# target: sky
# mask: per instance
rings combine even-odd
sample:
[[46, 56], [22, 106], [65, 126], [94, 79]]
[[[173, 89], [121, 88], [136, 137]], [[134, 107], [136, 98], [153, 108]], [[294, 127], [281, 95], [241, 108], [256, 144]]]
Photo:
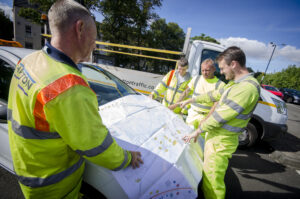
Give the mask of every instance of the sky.
[[[276, 48], [268, 69], [267, 73], [271, 73], [278, 72], [286, 68], [290, 65], [295, 65], [300, 68], [300, 0], [162, 0], [162, 6], [154, 10], [161, 18], [165, 18], [167, 23], [172, 22], [176, 23], [186, 32], [188, 27], [192, 28], [191, 36], [201, 35], [201, 33], [216, 39], [223, 45], [227, 47], [234, 45], [238, 46], [245, 51], [247, 59], [247, 67], [251, 67], [255, 71], [264, 72], [274, 48], [269, 42], [276, 43]], [[0, 0], [0, 7], [10, 16], [12, 16], [12, 0]], [[97, 21], [101, 22], [103, 18], [100, 13], [94, 13]]]

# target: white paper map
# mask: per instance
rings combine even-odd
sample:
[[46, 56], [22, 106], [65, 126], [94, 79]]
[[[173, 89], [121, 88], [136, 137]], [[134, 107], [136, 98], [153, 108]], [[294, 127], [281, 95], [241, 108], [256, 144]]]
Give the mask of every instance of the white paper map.
[[202, 152], [200, 146], [193, 148], [182, 141], [182, 137], [186, 134], [190, 133], [192, 129], [184, 123], [184, 121], [168, 109], [145, 96], [139, 95], [130, 95], [117, 100], [100, 107], [100, 113], [104, 123], [107, 127], [120, 146], [127, 150], [133, 150], [141, 152], [144, 163], [140, 168], [133, 170], [130, 166], [123, 170], [115, 172], [111, 172], [124, 191], [130, 199], [155, 198], [183, 198], [181, 199], [194, 198], [197, 196], [197, 186], [202, 176], [202, 165], [201, 160]]

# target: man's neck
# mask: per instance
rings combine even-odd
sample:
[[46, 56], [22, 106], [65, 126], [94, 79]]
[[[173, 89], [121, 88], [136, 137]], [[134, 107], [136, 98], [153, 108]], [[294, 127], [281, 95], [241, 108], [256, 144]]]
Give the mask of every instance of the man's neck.
[[245, 68], [244, 68], [240, 70], [236, 73], [235, 72], [235, 76], [234, 80], [236, 81], [243, 77], [244, 76], [249, 74], [248, 70]]
[[65, 54], [76, 64], [78, 64], [79, 60], [75, 58], [77, 57], [75, 52], [77, 51], [73, 49], [77, 49], [76, 48], [72, 46], [72, 42], [65, 41], [68, 39], [63, 40], [56, 38], [52, 38], [51, 43], [51, 45]]

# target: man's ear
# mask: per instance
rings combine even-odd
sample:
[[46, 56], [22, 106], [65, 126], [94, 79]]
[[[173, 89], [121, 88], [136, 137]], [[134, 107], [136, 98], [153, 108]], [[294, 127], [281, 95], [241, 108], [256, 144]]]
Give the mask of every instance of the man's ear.
[[237, 65], [237, 61], [233, 60], [232, 62], [231, 60], [230, 67], [235, 68]]
[[84, 28], [84, 24], [82, 20], [77, 20], [75, 24], [75, 29], [77, 37], [77, 38], [81, 39], [83, 32]]

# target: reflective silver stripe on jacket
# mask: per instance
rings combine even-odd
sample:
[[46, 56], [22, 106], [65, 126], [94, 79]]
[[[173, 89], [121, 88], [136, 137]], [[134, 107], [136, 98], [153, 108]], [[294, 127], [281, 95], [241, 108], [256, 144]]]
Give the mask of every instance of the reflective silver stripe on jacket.
[[83, 151], [81, 150], [76, 150], [76, 152], [80, 155], [84, 155], [88, 157], [91, 157], [96, 156], [101, 153], [102, 153], [109, 148], [109, 147], [113, 142], [113, 140], [110, 133], [108, 131], [108, 133], [103, 142], [98, 146], [92, 149]]
[[159, 95], [159, 94], [155, 89], [154, 92], [158, 97]]
[[194, 90], [193, 96], [195, 97], [200, 95], [198, 92], [197, 94]]
[[215, 89], [216, 91], [221, 83], [221, 80], [219, 79], [215, 86]]
[[200, 108], [205, 109], [206, 109], [210, 110], [211, 108], [211, 106], [205, 106], [198, 103], [192, 103], [192, 105], [193, 105]]
[[222, 95], [223, 94], [225, 90], [223, 86], [219, 91], [220, 94]]
[[251, 118], [251, 117], [253, 113], [253, 111], [252, 111], [248, 114], [240, 114], [237, 116], [235, 117], [238, 119], [246, 120], [250, 118]]
[[122, 167], [123, 169], [126, 164], [128, 160], [128, 154], [126, 150], [124, 150], [124, 159], [121, 165], [118, 167], [114, 169], [113, 170], [113, 171], [117, 171], [122, 169]]
[[212, 116], [218, 123], [225, 124], [227, 121], [222, 118], [215, 110], [212, 114]]
[[61, 172], [50, 176], [46, 178], [31, 177], [17, 176], [19, 181], [24, 185], [32, 188], [41, 187], [49, 185], [54, 184], [62, 180], [70, 175], [80, 168], [84, 161], [83, 157], [82, 159], [81, 157], [78, 162], [77, 162], [73, 165], [67, 169]]
[[217, 101], [212, 95], [213, 91], [211, 91], [207, 93], [210, 98], [212, 102], [216, 102]]
[[25, 126], [21, 125], [15, 120], [12, 117], [12, 111], [13, 110], [9, 109], [7, 111], [7, 117], [10, 122], [11, 120], [13, 131], [18, 135], [26, 139], [57, 139], [62, 137], [56, 132], [48, 132], [36, 130], [35, 128]]
[[164, 87], [168, 88], [166, 87], [168, 87], [167, 84], [165, 84], [162, 80], [161, 83]]
[[226, 124], [228, 122], [222, 118], [217, 112], [213, 112], [212, 115], [213, 118], [218, 122], [222, 124], [224, 124], [220, 127], [229, 131], [238, 133], [243, 131], [244, 129], [245, 128], [236, 127]]
[[194, 92], [195, 94], [196, 87], [200, 78], [200, 76], [199, 74], [196, 78], [195, 82], [194, 83]]
[[169, 105], [172, 103], [166, 99], [166, 96], [164, 99], [167, 103]]
[[229, 124], [225, 124], [220, 128], [223, 128], [229, 131], [239, 133], [243, 131], [244, 131], [245, 128], [236, 127], [228, 125]]
[[173, 88], [168, 86], [168, 90], [169, 89], [176, 92], [177, 93], [183, 93], [183, 91], [177, 89], [176, 91], [176, 88]]
[[228, 99], [223, 99], [223, 103], [228, 106], [232, 109], [236, 111], [236, 112], [240, 114], [241, 113], [244, 111], [244, 108], [232, 100]]
[[[172, 91], [176, 91], [176, 88], [175, 88], [168, 86], [163, 82], [161, 82], [165, 88], [172, 90]], [[178, 93], [182, 93], [184, 91], [178, 90], [177, 91]]]

